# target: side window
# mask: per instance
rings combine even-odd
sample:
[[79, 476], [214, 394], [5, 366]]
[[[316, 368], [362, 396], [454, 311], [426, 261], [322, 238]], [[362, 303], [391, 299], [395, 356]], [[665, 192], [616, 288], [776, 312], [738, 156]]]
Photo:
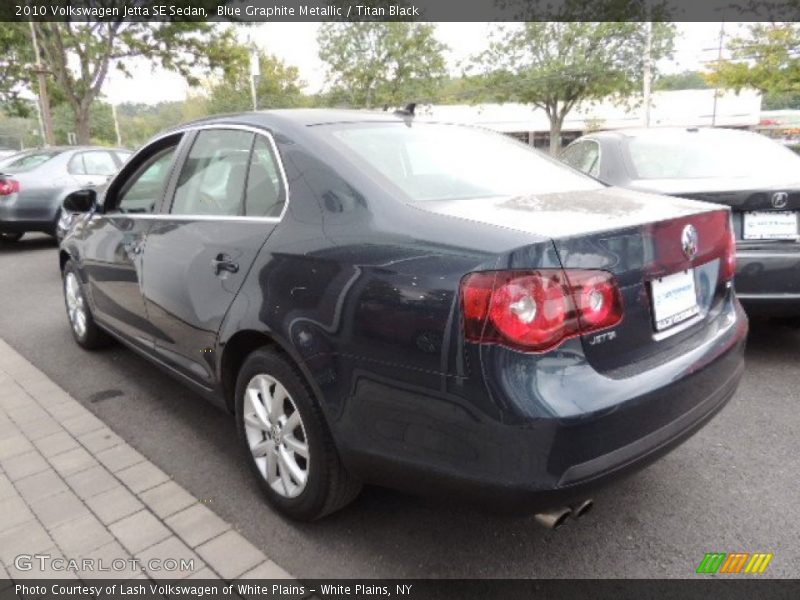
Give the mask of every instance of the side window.
[[118, 168], [114, 159], [110, 152], [103, 151], [93, 151], [83, 153], [83, 159], [86, 175], [111, 175], [115, 173]]
[[73, 175], [82, 175], [86, 174], [85, 164], [83, 158], [83, 153], [76, 153], [70, 160], [68, 164], [68, 172]]
[[589, 175], [596, 176], [599, 169], [599, 147], [595, 142], [589, 141], [572, 143], [561, 155], [561, 160], [572, 167]]
[[133, 153], [126, 151], [115, 151], [116, 155], [120, 164], [124, 164], [130, 157]]
[[205, 215], [234, 216], [243, 214], [243, 198], [254, 134], [240, 130], [208, 129], [199, 132], [181, 170], [171, 210], [171, 214], [184, 215]]
[[245, 215], [261, 217], [277, 217], [281, 214], [285, 201], [285, 192], [277, 164], [268, 140], [263, 136], [256, 136], [249, 168], [245, 197]]
[[170, 168], [176, 148], [174, 146], [161, 151], [155, 155], [140, 168], [126, 184], [120, 196], [117, 207], [121, 212], [132, 213], [152, 213], [162, 193], [170, 172]]

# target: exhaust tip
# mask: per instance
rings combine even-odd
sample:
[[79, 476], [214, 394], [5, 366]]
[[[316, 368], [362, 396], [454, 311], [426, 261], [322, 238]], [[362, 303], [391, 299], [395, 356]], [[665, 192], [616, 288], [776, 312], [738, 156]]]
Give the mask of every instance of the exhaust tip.
[[567, 507], [563, 507], [536, 514], [535, 517], [536, 521], [545, 527], [549, 529], [555, 530], [561, 527], [566, 522], [572, 511]]
[[587, 499], [571, 507], [571, 515], [576, 519], [581, 518], [592, 510], [594, 503], [592, 499]]

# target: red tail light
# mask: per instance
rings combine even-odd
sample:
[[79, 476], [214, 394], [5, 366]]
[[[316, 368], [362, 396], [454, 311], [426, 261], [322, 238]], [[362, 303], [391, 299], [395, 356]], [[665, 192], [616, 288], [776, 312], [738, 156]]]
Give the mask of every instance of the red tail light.
[[614, 326], [620, 322], [623, 314], [622, 297], [616, 282], [611, 274], [603, 271], [571, 270], [540, 270], [536, 271], [493, 271], [468, 274], [461, 282], [461, 294], [466, 340], [484, 343], [498, 343], [526, 351], [541, 352], [554, 348], [568, 338]]
[[732, 224], [729, 219], [728, 228], [727, 242], [721, 258], [720, 273], [721, 280], [726, 282], [730, 281], [734, 278], [736, 266], [736, 240], [734, 230]]
[[20, 186], [18, 181], [13, 179], [4, 179], [0, 181], [0, 196], [7, 196], [11, 195], [20, 191]]

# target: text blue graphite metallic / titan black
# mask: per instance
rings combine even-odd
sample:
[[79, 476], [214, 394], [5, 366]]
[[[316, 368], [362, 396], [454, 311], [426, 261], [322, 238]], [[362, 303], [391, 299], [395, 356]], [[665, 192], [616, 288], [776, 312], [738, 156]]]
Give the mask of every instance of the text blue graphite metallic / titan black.
[[[168, 132], [141, 148], [97, 199], [92, 191], [74, 194], [66, 202], [68, 209], [83, 212], [60, 248], [67, 309], [77, 342], [96, 348], [111, 334], [235, 414], [249, 463], [272, 505], [295, 518], [314, 519], [345, 505], [365, 481], [425, 493], [465, 490], [470, 498], [541, 512], [585, 500], [595, 486], [645, 465], [681, 442], [707, 422], [734, 393], [741, 375], [747, 322], [732, 289], [734, 250], [727, 207], [604, 186], [508, 138], [475, 128], [426, 123], [412, 115], [310, 110], [255, 113], [209, 119]], [[558, 511], [549, 524], [559, 524], [569, 511]]]

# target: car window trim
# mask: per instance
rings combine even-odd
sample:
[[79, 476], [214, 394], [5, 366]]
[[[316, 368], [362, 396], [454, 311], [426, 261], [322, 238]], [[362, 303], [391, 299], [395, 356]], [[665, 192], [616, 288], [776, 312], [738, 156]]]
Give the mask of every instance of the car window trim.
[[[282, 221], [288, 209], [291, 196], [283, 161], [272, 133], [262, 128], [247, 125], [222, 123], [192, 126], [173, 131], [151, 140], [147, 147], [165, 137], [183, 134], [181, 144], [186, 143], [187, 150], [180, 155], [173, 166], [173, 179], [168, 186], [158, 209], [152, 213], [125, 215], [133, 218], [157, 220], [182, 221], [236, 221], [278, 223]], [[285, 192], [284, 206], [280, 215], [276, 217], [271, 217], [239, 215], [175, 215], [164, 211], [170, 209], [165, 205], [174, 197], [174, 185], [188, 155], [188, 150], [199, 132], [208, 129], [230, 129], [247, 131], [267, 138], [277, 165]]]

